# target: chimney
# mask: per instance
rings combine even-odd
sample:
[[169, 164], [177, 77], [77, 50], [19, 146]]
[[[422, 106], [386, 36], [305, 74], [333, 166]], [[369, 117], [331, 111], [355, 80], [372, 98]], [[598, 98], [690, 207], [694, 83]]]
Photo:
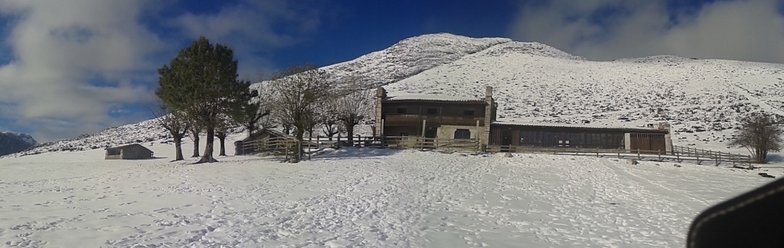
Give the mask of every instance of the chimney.
[[486, 90], [485, 97], [492, 97], [493, 95], [493, 87], [491, 86], [486, 86]]
[[382, 99], [386, 97], [386, 91], [383, 87], [379, 87], [377, 88], [376, 97], [381, 98], [382, 98]]
[[384, 134], [384, 123], [383, 108], [384, 100], [386, 100], [387, 94], [386, 90], [382, 87], [378, 87], [376, 92], [375, 109], [374, 113], [375, 117], [375, 128], [374, 132], [377, 137], [381, 137], [386, 134]]

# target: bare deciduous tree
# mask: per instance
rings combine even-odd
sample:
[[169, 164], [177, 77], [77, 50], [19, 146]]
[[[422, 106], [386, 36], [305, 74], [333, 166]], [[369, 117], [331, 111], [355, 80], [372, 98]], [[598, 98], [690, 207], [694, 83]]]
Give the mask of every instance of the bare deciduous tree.
[[175, 145], [175, 161], [184, 160], [181, 147], [182, 141], [189, 128], [188, 123], [185, 116], [183, 112], [179, 111], [171, 111], [164, 108], [162, 104], [159, 111], [153, 111], [153, 114], [157, 117], [157, 121], [172, 137], [173, 141]]
[[354, 78], [349, 81], [341, 97], [335, 99], [334, 105], [335, 117], [343, 126], [346, 132], [349, 141], [353, 141], [354, 127], [366, 118], [372, 115], [373, 99], [373, 91], [363, 88], [363, 83], [359, 78]]
[[784, 132], [778, 125], [770, 115], [763, 113], [755, 113], [750, 115], [742, 121], [742, 128], [730, 144], [732, 146], [747, 148], [753, 157], [754, 161], [760, 163], [765, 163], [769, 151], [780, 151], [782, 146], [782, 138], [781, 136]]
[[320, 125], [322, 129], [321, 132], [331, 140], [334, 135], [339, 134], [342, 130], [341, 126], [337, 118], [335, 110], [335, 98], [329, 98], [317, 103], [316, 107], [317, 111], [316, 112], [315, 126]]
[[[331, 84], [329, 80], [329, 74], [324, 71], [319, 69], [312, 65], [300, 66], [295, 65], [274, 78], [271, 83], [276, 95], [275, 99], [276, 115], [283, 126], [289, 126], [295, 129], [295, 135], [296, 139], [302, 142], [305, 131], [311, 130], [318, 110], [316, 109], [317, 103], [325, 99], [331, 95]], [[301, 158], [301, 151], [294, 157], [298, 162]]]

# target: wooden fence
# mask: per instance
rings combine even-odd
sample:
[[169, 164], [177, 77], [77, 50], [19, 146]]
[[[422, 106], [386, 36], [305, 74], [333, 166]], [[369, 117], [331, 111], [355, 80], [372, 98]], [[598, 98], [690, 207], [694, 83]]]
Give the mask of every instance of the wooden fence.
[[243, 142], [241, 147], [243, 155], [264, 153], [276, 155], [285, 155], [287, 159], [289, 156], [293, 156], [301, 146], [301, 145], [296, 139], [287, 137], [271, 137], [269, 138]]
[[635, 158], [639, 160], [646, 159], [651, 159], [659, 161], [672, 160], [680, 162], [686, 160], [695, 160], [699, 165], [703, 162], [712, 162], [717, 166], [723, 163], [732, 163], [733, 166], [747, 166], [751, 168], [751, 156], [715, 151], [678, 146], [674, 146], [672, 152], [668, 152], [660, 150], [641, 150], [607, 149], [585, 148], [567, 148], [545, 147], [532, 147], [492, 145], [487, 147], [486, 152], [501, 152], [524, 153], [545, 153], [575, 155], [615, 156], [619, 158]]
[[243, 151], [250, 151], [244, 154], [257, 153], [270, 153], [276, 155], [294, 156], [296, 151], [306, 151], [309, 157], [311, 150], [327, 147], [352, 146], [357, 147], [375, 147], [409, 149], [431, 149], [453, 151], [484, 152], [496, 153], [501, 152], [524, 153], [546, 153], [572, 155], [614, 156], [621, 158], [651, 159], [659, 161], [672, 160], [680, 162], [686, 160], [695, 161], [699, 164], [706, 162], [714, 163], [717, 167], [723, 163], [730, 163], [734, 166], [745, 166], [752, 167], [752, 156], [679, 146], [674, 146], [671, 152], [659, 150], [639, 150], [580, 148], [554, 147], [510, 146], [493, 145], [482, 147], [476, 139], [461, 139], [427, 138], [415, 136], [394, 136], [378, 137], [356, 136], [350, 141], [343, 137], [330, 138], [317, 136], [318, 137], [309, 137], [301, 143], [291, 137], [275, 137], [267, 139], [246, 142], [242, 144]]
[[380, 140], [380, 145], [384, 147], [395, 148], [404, 148], [427, 149], [449, 150], [460, 151], [473, 151], [475, 152], [480, 150], [479, 144], [477, 139], [457, 139], [435, 138], [428, 138], [412, 136], [387, 136]]
[[717, 166], [723, 162], [732, 162], [734, 166], [737, 163], [748, 165], [750, 167], [753, 160], [750, 155], [745, 155], [723, 152], [701, 149], [679, 146], [673, 146], [672, 155], [677, 158], [684, 157], [694, 158], [700, 163], [704, 161], [711, 161], [715, 162]]

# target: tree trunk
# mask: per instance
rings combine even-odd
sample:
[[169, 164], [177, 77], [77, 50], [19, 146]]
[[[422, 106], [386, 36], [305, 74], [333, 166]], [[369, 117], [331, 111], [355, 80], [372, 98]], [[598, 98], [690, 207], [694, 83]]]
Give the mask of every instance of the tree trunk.
[[182, 151], [181, 147], [182, 137], [175, 137], [174, 139], [176, 154], [175, 161], [177, 161], [184, 160]]
[[347, 122], [345, 126], [347, 133], [347, 138], [349, 142], [353, 142], [354, 129], [354, 125], [352, 125], [348, 123]]
[[197, 163], [207, 163], [216, 162], [218, 161], [213, 158], [213, 153], [215, 130], [213, 127], [208, 127], [207, 130], [207, 139], [206, 141], [204, 153], [201, 158]]
[[[296, 134], [296, 138], [300, 145], [302, 143], [305, 130], [301, 128], [297, 128]], [[302, 155], [303, 153], [302, 146], [295, 147], [296, 151], [297, 150], [294, 156], [295, 160], [298, 162], [302, 160]]]
[[193, 153], [192, 157], [200, 157], [199, 148], [199, 143], [200, 139], [198, 135], [199, 134], [195, 134], [195, 136], [192, 136], [193, 143], [194, 147], [193, 149]]
[[218, 134], [217, 136], [219, 140], [220, 146], [220, 151], [219, 156], [227, 156], [225, 152], [225, 143], [226, 133], [224, 132], [218, 132]]
[[220, 148], [220, 152], [219, 156], [227, 156], [225, 152], [225, 147], [224, 145], [225, 141], [225, 137], [221, 137], [220, 139], [219, 137]]

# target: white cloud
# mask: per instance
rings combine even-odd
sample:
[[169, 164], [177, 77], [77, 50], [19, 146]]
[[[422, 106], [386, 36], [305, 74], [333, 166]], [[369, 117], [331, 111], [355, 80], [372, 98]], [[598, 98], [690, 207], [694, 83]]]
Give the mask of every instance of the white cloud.
[[13, 120], [12, 126], [24, 126], [34, 131], [34, 137], [40, 141], [71, 138], [83, 133], [91, 133], [109, 127], [141, 120], [147, 116], [146, 109], [125, 114], [128, 106], [148, 103], [157, 78], [156, 70], [171, 59], [177, 50], [199, 36], [204, 34], [214, 42], [226, 43], [235, 49], [235, 57], [248, 72], [272, 67], [272, 63], [260, 56], [258, 52], [265, 52], [297, 42], [296, 36], [313, 32], [320, 23], [320, 15], [309, 5], [279, 0], [257, 1], [242, 1], [225, 5], [217, 13], [196, 15], [187, 12], [179, 16], [163, 16], [161, 10], [178, 6], [151, 0], [126, 0], [118, 1], [96, 0], [0, 0], [0, 12], [7, 30], [1, 32], [0, 59], [0, 120]]
[[[19, 0], [0, 0], [0, 13], [13, 20], [9, 23], [11, 29], [4, 41], [6, 47], [12, 55], [12, 60], [0, 68], [0, 111], [8, 118], [16, 120], [17, 125], [30, 124], [35, 128], [42, 141], [76, 136], [78, 131], [95, 131], [101, 128], [128, 120], [124, 118], [110, 118], [107, 113], [115, 105], [138, 103], [149, 93], [149, 87], [131, 84], [128, 80], [137, 80], [145, 77], [154, 68], [148, 57], [161, 49], [162, 42], [138, 22], [139, 15], [145, 10], [146, 1], [125, 1], [79, 0], [74, 1], [42, 0], [33, 1]], [[102, 86], [96, 86], [90, 81], [100, 81]]]
[[207, 37], [212, 42], [218, 42], [228, 44], [235, 50], [235, 57], [244, 62], [240, 65], [240, 76], [247, 76], [261, 70], [270, 70], [273, 65], [269, 60], [253, 55], [268, 52], [279, 48], [289, 46], [301, 41], [299, 37], [314, 32], [319, 25], [324, 15], [319, 9], [319, 3], [308, 1], [297, 1], [269, 0], [261, 1], [245, 0], [233, 5], [225, 6], [215, 13], [205, 14], [185, 14], [174, 20], [174, 25], [183, 30], [185, 35], [193, 39], [203, 36]]
[[614, 0], [589, 0], [585, 1], [553, 0], [544, 5], [523, 4], [519, 13], [510, 30], [513, 37], [518, 40], [535, 41], [545, 43], [574, 54], [599, 60], [667, 54], [689, 57], [731, 59], [784, 63], [784, 18], [780, 13], [782, 2], [777, 0], [721, 1], [705, 4], [696, 11], [681, 11], [677, 9], [667, 8], [667, 1], [634, 0], [630, 1]]

